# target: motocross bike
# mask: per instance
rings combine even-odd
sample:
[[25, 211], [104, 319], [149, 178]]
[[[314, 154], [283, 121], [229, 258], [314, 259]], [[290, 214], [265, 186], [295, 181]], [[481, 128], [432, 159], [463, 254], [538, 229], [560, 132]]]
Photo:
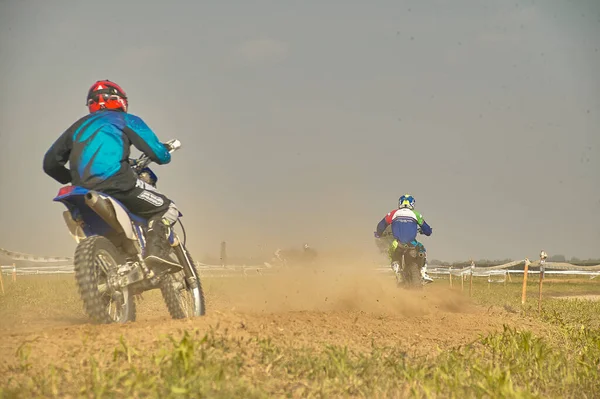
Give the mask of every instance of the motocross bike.
[[308, 265], [314, 264], [317, 254], [315, 250], [309, 247], [305, 246], [302, 250], [291, 249], [285, 250], [280, 250], [274, 254], [276, 258], [273, 258], [273, 261], [280, 266], [285, 267], [310, 266]]
[[[62, 203], [68, 208], [62, 214], [72, 236], [77, 243], [74, 261], [75, 277], [86, 314], [95, 324], [123, 323], [136, 320], [136, 304], [134, 297], [146, 291], [159, 288], [170, 315], [174, 319], [205, 315], [205, 302], [200, 278], [193, 260], [185, 245], [185, 230], [179, 219], [184, 239], [182, 243], [172, 227], [168, 238], [171, 245], [171, 256], [179, 265], [158, 272], [149, 268], [143, 260], [146, 238], [147, 220], [133, 214], [120, 202], [106, 194], [78, 186], [68, 185], [61, 188], [54, 200]], [[149, 170], [148, 166], [152, 161], [143, 153], [139, 158], [133, 161], [132, 169], [138, 174]], [[164, 144], [171, 154], [182, 146], [178, 140], [172, 140]]]
[[[424, 254], [418, 251], [417, 248], [410, 244], [403, 243], [399, 243], [395, 251], [394, 258], [400, 259], [396, 261], [392, 261], [391, 267], [396, 277], [396, 283], [398, 287], [404, 287], [410, 289], [420, 289], [427, 284], [422, 276], [420, 263], [423, 261], [418, 258], [422, 258]], [[393, 251], [390, 247], [392, 242], [395, 240], [391, 232], [386, 232], [381, 235], [381, 238], [385, 238], [383, 241], [388, 243], [387, 247], [389, 251]], [[381, 250], [383, 246], [379, 246]], [[418, 233], [421, 233], [420, 228]]]

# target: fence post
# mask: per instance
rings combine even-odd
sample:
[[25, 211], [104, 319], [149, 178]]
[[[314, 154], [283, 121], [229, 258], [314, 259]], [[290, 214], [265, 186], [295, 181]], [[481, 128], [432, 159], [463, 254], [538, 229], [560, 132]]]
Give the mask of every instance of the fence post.
[[472, 296], [473, 278], [473, 274], [474, 268], [475, 266], [473, 261], [471, 261], [470, 279], [469, 294], [471, 298]]
[[16, 265], [14, 262], [13, 264], [12, 277], [12, 281], [15, 282], [16, 282]]
[[542, 294], [542, 287], [544, 276], [545, 267], [545, 263], [547, 258], [547, 254], [546, 252], [542, 250], [540, 254], [540, 267], [539, 288], [539, 294], [538, 307], [538, 311], [541, 315]]
[[525, 258], [525, 262], [523, 280], [522, 292], [522, 296], [521, 303], [524, 304], [526, 300], [526, 292], [527, 282], [528, 270], [529, 266], [531, 263], [528, 258]]
[[5, 293], [3, 281], [3, 275], [1, 265], [0, 268], [0, 285], [2, 292], [3, 296]]
[[220, 255], [221, 265], [224, 269], [227, 265], [227, 261], [226, 242], [222, 240], [220, 250]]
[[449, 280], [450, 288], [453, 288], [452, 273], [452, 266], [450, 266], [449, 269]]

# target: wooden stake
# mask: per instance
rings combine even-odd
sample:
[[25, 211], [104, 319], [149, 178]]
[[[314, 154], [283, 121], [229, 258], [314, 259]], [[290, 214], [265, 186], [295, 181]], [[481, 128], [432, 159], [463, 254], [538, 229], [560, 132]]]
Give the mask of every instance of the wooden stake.
[[538, 312], [541, 313], [542, 293], [542, 286], [544, 277], [545, 265], [546, 260], [548, 256], [546, 252], [543, 249], [540, 253], [540, 266], [539, 287], [539, 291], [538, 308]]
[[542, 294], [542, 288], [544, 276], [544, 265], [543, 260], [540, 266], [539, 288], [538, 310], [538, 311], [541, 315]]
[[473, 278], [473, 271], [471, 268], [470, 278], [469, 293], [470, 297], [472, 297]]
[[13, 267], [12, 280], [14, 282], [16, 282], [16, 265], [17, 264], [13, 263]]
[[529, 266], [531, 263], [528, 258], [525, 258], [524, 274], [523, 279], [522, 294], [522, 298], [521, 303], [524, 304], [526, 300], [526, 292], [527, 282], [528, 270]]
[[464, 292], [464, 279], [465, 277], [461, 269], [461, 292]]
[[450, 288], [454, 287], [453, 286], [452, 275], [452, 267], [450, 267], [449, 270], [449, 278]]
[[0, 266], [0, 285], [2, 292], [3, 296], [5, 293], [3, 281], [2, 270]]

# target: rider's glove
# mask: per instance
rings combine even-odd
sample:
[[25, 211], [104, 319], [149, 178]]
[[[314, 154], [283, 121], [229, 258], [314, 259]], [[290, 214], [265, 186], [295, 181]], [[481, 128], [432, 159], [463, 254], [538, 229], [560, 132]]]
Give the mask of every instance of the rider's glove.
[[374, 232], [374, 237], [377, 238], [381, 238], [381, 236], [376, 232]]
[[169, 151], [174, 151], [180, 148], [181, 147], [181, 143], [180, 141], [176, 139], [173, 139], [163, 144], [168, 150]]

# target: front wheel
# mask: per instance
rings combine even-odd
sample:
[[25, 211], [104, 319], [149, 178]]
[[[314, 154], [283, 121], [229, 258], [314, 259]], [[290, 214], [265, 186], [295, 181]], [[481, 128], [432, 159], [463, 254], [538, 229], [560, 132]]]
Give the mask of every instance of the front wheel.
[[160, 290], [170, 315], [174, 319], [181, 319], [205, 315], [205, 300], [203, 290], [197, 270], [191, 256], [181, 244], [174, 249], [180, 264], [184, 265], [184, 270], [168, 274], [163, 277], [160, 284]]
[[74, 268], [79, 293], [84, 305], [85, 313], [97, 324], [122, 323], [129, 321], [135, 321], [136, 315], [135, 301], [128, 287], [116, 287], [112, 278], [116, 275], [119, 265], [123, 263], [124, 259], [112, 242], [102, 236], [90, 236], [79, 242], [75, 251]]

